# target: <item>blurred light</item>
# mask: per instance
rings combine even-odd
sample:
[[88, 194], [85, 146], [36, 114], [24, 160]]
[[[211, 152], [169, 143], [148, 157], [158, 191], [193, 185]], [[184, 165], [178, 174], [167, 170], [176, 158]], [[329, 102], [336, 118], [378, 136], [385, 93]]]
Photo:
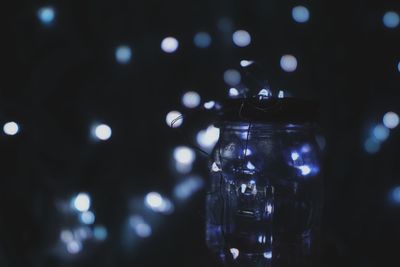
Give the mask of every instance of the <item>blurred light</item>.
[[272, 251], [268, 251], [263, 254], [265, 258], [270, 259], [272, 259]]
[[305, 165], [297, 167], [301, 172], [302, 175], [305, 176], [310, 174], [311, 172], [311, 168], [309, 167], [310, 166]]
[[97, 240], [102, 241], [106, 239], [108, 235], [107, 230], [104, 226], [95, 226], [93, 231], [94, 237]]
[[208, 109], [212, 109], [215, 105], [215, 101], [209, 101], [204, 103], [204, 108]]
[[400, 61], [397, 66], [398, 71], [400, 72]]
[[297, 152], [292, 152], [291, 155], [292, 160], [294, 161], [298, 160], [300, 156], [299, 155]]
[[204, 183], [202, 179], [198, 177], [189, 177], [182, 182], [175, 186], [174, 191], [174, 196], [177, 198], [182, 200], [187, 199], [203, 187]]
[[254, 61], [245, 60], [241, 60], [240, 63], [241, 66], [244, 67], [250, 66], [250, 65], [254, 63]]
[[239, 96], [239, 91], [235, 88], [230, 88], [229, 91], [229, 96], [231, 97], [235, 97]]
[[393, 11], [389, 11], [385, 13], [383, 17], [383, 21], [384, 25], [388, 28], [394, 28], [398, 26], [400, 22], [400, 18], [398, 14], [399, 13], [397, 13]]
[[74, 240], [72, 241], [67, 243], [67, 251], [71, 254], [75, 254], [79, 253], [82, 249], [82, 244], [79, 242]]
[[310, 12], [309, 11], [306, 7], [302, 6], [297, 6], [292, 9], [292, 16], [295, 21], [299, 23], [304, 23], [308, 21], [310, 16]]
[[93, 224], [95, 221], [95, 217], [94, 213], [90, 211], [87, 211], [80, 214], [80, 219], [82, 223], [87, 224]]
[[379, 141], [384, 141], [388, 138], [390, 133], [389, 129], [384, 126], [385, 125], [380, 124], [378, 125], [376, 125], [373, 130], [373, 136]]
[[211, 43], [211, 36], [206, 32], [199, 32], [194, 36], [194, 40], [193, 40], [196, 46], [200, 48], [207, 48]]
[[166, 116], [166, 122], [169, 127], [176, 128], [182, 125], [183, 121], [182, 113], [178, 112], [180, 111], [170, 111]]
[[217, 25], [218, 29], [223, 32], [231, 32], [233, 27], [233, 23], [232, 19], [225, 17], [218, 19]]
[[3, 129], [4, 133], [7, 135], [16, 135], [19, 131], [19, 126], [16, 122], [10, 121], [12, 122], [8, 122], [4, 124]]
[[161, 45], [162, 50], [167, 53], [171, 53], [175, 52], [178, 48], [179, 47], [179, 43], [177, 39], [173, 37], [167, 37], [163, 39]]
[[233, 69], [229, 69], [225, 71], [223, 76], [224, 80], [227, 84], [231, 86], [235, 86], [239, 84], [241, 80], [241, 76], [239, 72], [237, 70]]
[[109, 139], [110, 138], [112, 134], [112, 130], [111, 129], [108, 125], [104, 124], [100, 124], [95, 127], [95, 131], [94, 132], [96, 137], [99, 139], [104, 141]]
[[280, 90], [278, 94], [278, 98], [284, 98], [284, 91]]
[[43, 7], [38, 10], [37, 15], [39, 19], [42, 23], [42, 24], [47, 25], [51, 24], [54, 20], [55, 16], [55, 12], [53, 7]]
[[365, 142], [364, 144], [364, 148], [368, 153], [373, 154], [378, 152], [380, 148], [380, 144], [377, 140], [372, 138], [368, 138]]
[[145, 198], [145, 202], [147, 206], [153, 209], [155, 208], [159, 208], [162, 204], [163, 203], [163, 199], [161, 195], [159, 193], [155, 192], [151, 192], [147, 194]]
[[239, 250], [235, 248], [231, 248], [230, 251], [232, 255], [233, 259], [237, 259], [239, 256]]
[[234, 44], [240, 47], [244, 47], [248, 46], [251, 42], [251, 37], [249, 33], [247, 31], [243, 30], [239, 30], [235, 32], [234, 32], [232, 37]]
[[115, 53], [115, 57], [118, 63], [122, 64], [126, 64], [130, 62], [132, 54], [131, 49], [129, 46], [124, 45], [122, 46], [117, 47]]
[[392, 129], [396, 128], [399, 124], [399, 116], [394, 112], [388, 112], [384, 115], [383, 119], [383, 123], [387, 128]]
[[66, 243], [71, 242], [74, 238], [73, 233], [69, 230], [62, 230], [60, 234], [60, 238], [62, 242]]
[[215, 145], [219, 138], [220, 133], [220, 129], [212, 125], [211, 125], [205, 130], [203, 130], [199, 131], [196, 137], [196, 140], [199, 145], [203, 148], [211, 148]]
[[400, 186], [396, 187], [392, 190], [391, 197], [394, 202], [398, 204], [400, 203]]
[[281, 57], [280, 64], [281, 68], [285, 71], [288, 72], [292, 72], [296, 70], [297, 66], [297, 59], [292, 55], [284, 55]]
[[190, 164], [194, 161], [196, 156], [194, 151], [191, 148], [183, 146], [178, 146], [180, 147], [175, 148], [173, 155], [174, 155], [174, 159], [178, 162], [182, 164]]
[[246, 156], [250, 156], [252, 153], [253, 152], [249, 149], [247, 148], [243, 150], [244, 155]]
[[137, 215], [132, 215], [129, 221], [129, 222], [131, 226], [139, 237], [144, 238], [145, 238], [149, 237], [152, 233], [152, 229], [150, 225], [146, 223], [142, 217]]
[[185, 107], [189, 108], [193, 108], [197, 107], [200, 103], [201, 102], [201, 98], [199, 94], [197, 92], [193, 91], [188, 91], [190, 92], [186, 92], [182, 97], [182, 102]]
[[84, 193], [79, 193], [73, 200], [73, 206], [76, 210], [81, 212], [85, 212], [89, 210], [91, 205], [91, 200], [88, 194]]
[[92, 232], [90, 228], [88, 227], [80, 227], [74, 230], [74, 235], [77, 240], [80, 241], [88, 239], [92, 236]]
[[311, 146], [308, 144], [304, 144], [301, 148], [301, 152], [303, 153], [307, 153], [311, 151]]

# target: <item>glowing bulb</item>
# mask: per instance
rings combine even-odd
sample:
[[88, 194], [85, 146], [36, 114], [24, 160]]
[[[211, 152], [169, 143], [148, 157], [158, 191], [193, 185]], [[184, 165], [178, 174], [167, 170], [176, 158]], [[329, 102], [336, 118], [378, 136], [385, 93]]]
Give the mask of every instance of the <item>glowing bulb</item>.
[[95, 131], [94, 132], [96, 137], [101, 140], [103, 141], [107, 140], [111, 137], [112, 133], [111, 127], [105, 124], [100, 124], [95, 127]]
[[255, 166], [249, 161], [246, 166], [249, 170], [254, 170], [255, 168]]
[[204, 108], [206, 109], [210, 109], [214, 108], [215, 104], [215, 101], [209, 101], [204, 103]]
[[193, 42], [194, 40], [195, 45], [200, 48], [207, 48], [211, 43], [211, 37], [208, 33], [204, 32], [198, 32], [194, 37]]
[[7, 135], [16, 135], [19, 131], [19, 126], [16, 122], [10, 121], [12, 122], [8, 122], [4, 124], [3, 129], [4, 133]]
[[272, 259], [272, 251], [268, 251], [264, 253], [263, 256], [267, 259]]
[[294, 161], [298, 160], [300, 156], [299, 155], [297, 152], [292, 152], [291, 155], [292, 160]]
[[131, 49], [129, 46], [123, 45], [118, 47], [117, 46], [115, 53], [115, 57], [117, 62], [121, 64], [126, 64], [130, 62], [132, 54]]
[[278, 94], [278, 98], [284, 98], [284, 91], [280, 90]]
[[182, 113], [178, 112], [180, 111], [170, 111], [166, 116], [166, 122], [169, 127], [176, 128], [182, 125], [183, 121]]
[[388, 28], [395, 28], [399, 25], [400, 21], [400, 19], [399, 14], [393, 11], [389, 11], [385, 13], [383, 17], [383, 24]]
[[163, 199], [161, 195], [159, 193], [155, 192], [151, 192], [146, 195], [145, 200], [146, 205], [151, 208], [154, 209], [161, 207], [163, 203]]
[[281, 57], [280, 64], [280, 65], [283, 70], [287, 72], [292, 72], [296, 70], [297, 68], [297, 59], [292, 55], [284, 55]]
[[230, 251], [232, 255], [233, 259], [237, 259], [239, 256], [239, 250], [235, 248], [231, 248]]
[[229, 91], [229, 96], [231, 97], [235, 97], [239, 96], [239, 91], [235, 88], [230, 88]]
[[220, 167], [218, 166], [216, 162], [213, 162], [211, 169], [213, 172], [218, 172], [222, 171]]
[[201, 102], [201, 98], [199, 94], [197, 92], [193, 91], [188, 91], [190, 92], [186, 92], [182, 97], [182, 102], [185, 107], [189, 108], [193, 108], [197, 107], [200, 103]]
[[243, 30], [239, 30], [235, 32], [234, 32], [232, 36], [232, 37], [234, 44], [240, 47], [244, 47], [248, 46], [251, 42], [251, 37], [249, 33], [247, 31]]
[[81, 212], [85, 212], [89, 210], [91, 205], [91, 200], [88, 194], [84, 193], [79, 193], [73, 200], [73, 206], [76, 210]]
[[175, 52], [178, 48], [179, 47], [179, 43], [177, 39], [173, 37], [167, 37], [162, 40], [161, 45], [162, 50], [167, 53], [171, 53]]
[[264, 89], [266, 88], [262, 89], [261, 89], [258, 94], [259, 98], [261, 99], [265, 99], [271, 97], [272, 95], [271, 91], [268, 89]]
[[305, 165], [301, 166], [298, 167], [298, 168], [301, 172], [302, 175], [305, 176], [310, 174], [311, 172], [311, 168], [309, 166]]
[[199, 145], [203, 148], [211, 148], [215, 145], [219, 138], [220, 133], [220, 129], [212, 125], [211, 125], [205, 130], [203, 130], [199, 131], [196, 137], [196, 140]]
[[244, 67], [250, 66], [250, 65], [254, 63], [254, 61], [245, 60], [241, 60], [240, 63], [241, 66]]
[[398, 115], [394, 112], [388, 112], [384, 115], [383, 119], [383, 123], [387, 128], [392, 129], [396, 128], [399, 124], [399, 122], [400, 120]]
[[191, 164], [195, 160], [196, 156], [194, 152], [191, 148], [183, 146], [181, 146], [176, 148], [175, 149], [173, 155], [174, 155], [174, 159], [178, 162], [182, 164]]
[[310, 12], [309, 11], [306, 7], [302, 6], [297, 6], [292, 9], [292, 16], [295, 21], [299, 23], [304, 23], [308, 21], [310, 16]]
[[42, 24], [47, 25], [49, 25], [54, 21], [55, 17], [55, 12], [53, 7], [43, 7], [38, 10], [37, 15]]

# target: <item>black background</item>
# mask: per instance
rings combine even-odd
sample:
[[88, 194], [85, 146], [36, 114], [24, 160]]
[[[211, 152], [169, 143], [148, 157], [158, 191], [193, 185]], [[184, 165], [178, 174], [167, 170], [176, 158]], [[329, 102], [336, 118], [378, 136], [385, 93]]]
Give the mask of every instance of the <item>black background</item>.
[[[172, 151], [178, 145], [186, 144], [181, 133], [168, 127], [165, 122], [165, 114], [174, 108], [188, 113], [180, 103], [181, 94], [190, 89], [198, 91], [204, 99], [222, 100], [227, 94], [228, 86], [224, 83], [223, 74], [226, 69], [239, 67], [240, 59], [254, 59], [262, 66], [273, 89], [286, 89], [296, 96], [319, 100], [321, 107], [321, 126], [327, 141], [325, 153], [325, 205], [323, 221], [323, 266], [397, 266], [400, 238], [400, 208], [390, 204], [387, 197], [391, 189], [400, 184], [399, 133], [396, 128], [378, 153], [372, 155], [365, 152], [363, 144], [371, 129], [387, 111], [399, 111], [399, 93], [400, 75], [396, 67], [399, 60], [400, 28], [390, 29], [383, 27], [382, 16], [388, 10], [400, 10], [400, 3], [393, 1], [284, 1], [280, 0], [216, 1], [93, 1], [19, 1], [1, 9], [6, 20], [1, 35], [0, 124], [13, 119], [20, 124], [21, 132], [15, 136], [2, 135], [0, 139], [0, 266], [217, 266], [207, 253], [203, 239], [203, 190], [184, 203], [177, 203], [172, 216], [153, 215], [153, 235], [147, 239], [124, 242], [126, 220], [135, 210], [129, 203], [143, 197], [148, 191], [158, 191], [169, 196], [180, 177], [170, 167]], [[65, 224], [56, 203], [82, 191], [90, 192], [97, 220], [107, 227], [109, 235], [104, 243], [86, 246], [78, 256], [67, 256], [54, 250], [59, 238], [59, 232]], [[105, 122], [113, 128], [112, 138], [106, 142], [93, 142], [90, 137], [90, 127], [97, 122]], [[42, 26], [36, 15], [38, 8], [52, 5], [57, 12], [52, 26]], [[231, 34], [238, 29], [245, 29], [252, 35], [252, 44], [241, 49], [232, 43]], [[117, 64], [114, 55], [115, 49], [120, 43], [132, 47], [132, 61], [126, 65]], [[294, 5], [306, 5], [311, 13], [310, 21], [303, 24], [295, 23], [290, 14]], [[283, 54], [294, 54], [300, 63], [294, 73], [283, 72], [278, 62]], [[212, 45], [206, 49], [199, 49], [193, 43], [193, 35], [199, 31], [208, 31], [212, 37]], [[177, 53], [167, 54], [160, 49], [161, 39], [173, 35], [180, 41]], [[207, 125], [206, 121], [192, 120], [188, 117], [184, 135], [191, 137], [195, 130]], [[232, 32], [223, 32], [217, 28], [221, 17], [232, 20]], [[206, 158], [199, 153], [194, 173], [204, 174]]]

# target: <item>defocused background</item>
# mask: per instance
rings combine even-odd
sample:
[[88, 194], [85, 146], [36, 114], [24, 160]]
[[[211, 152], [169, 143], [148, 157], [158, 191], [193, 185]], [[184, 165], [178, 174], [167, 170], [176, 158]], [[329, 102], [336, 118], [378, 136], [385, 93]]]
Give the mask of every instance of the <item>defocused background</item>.
[[203, 232], [204, 208], [204, 185], [207, 178], [207, 157], [195, 150], [193, 145], [209, 152], [219, 135], [210, 116], [223, 98], [256, 95], [258, 91], [247, 91], [242, 76], [247, 65], [257, 63], [264, 72], [260, 85], [268, 84], [274, 96], [281, 90], [284, 94], [317, 100], [321, 104], [320, 125], [325, 137], [325, 205], [323, 221], [323, 266], [396, 266], [400, 238], [400, 135], [398, 127], [400, 108], [400, 25], [400, 2], [392, 1], [238, 1], [57, 1], [18, 1], [3, 9], [6, 21], [2, 34], [0, 94], [1, 153], [0, 236], [0, 266], [99, 266], [219, 266], [206, 251]]

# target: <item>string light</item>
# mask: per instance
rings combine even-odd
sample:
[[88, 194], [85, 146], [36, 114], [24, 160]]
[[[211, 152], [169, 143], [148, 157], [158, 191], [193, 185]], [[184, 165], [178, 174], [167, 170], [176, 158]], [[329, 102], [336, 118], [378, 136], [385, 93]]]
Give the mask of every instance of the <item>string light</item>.
[[105, 141], [111, 138], [112, 133], [112, 129], [106, 124], [101, 124], [96, 126], [95, 127], [94, 132], [94, 136], [98, 139], [104, 141]]
[[174, 110], [169, 112], [168, 113], [165, 120], [168, 126], [174, 128], [180, 127], [182, 125], [183, 121], [182, 113], [181, 113], [178, 111]]
[[85, 212], [89, 210], [91, 205], [91, 200], [88, 194], [84, 193], [80, 193], [74, 198], [73, 199], [73, 206], [76, 210], [81, 212]]

